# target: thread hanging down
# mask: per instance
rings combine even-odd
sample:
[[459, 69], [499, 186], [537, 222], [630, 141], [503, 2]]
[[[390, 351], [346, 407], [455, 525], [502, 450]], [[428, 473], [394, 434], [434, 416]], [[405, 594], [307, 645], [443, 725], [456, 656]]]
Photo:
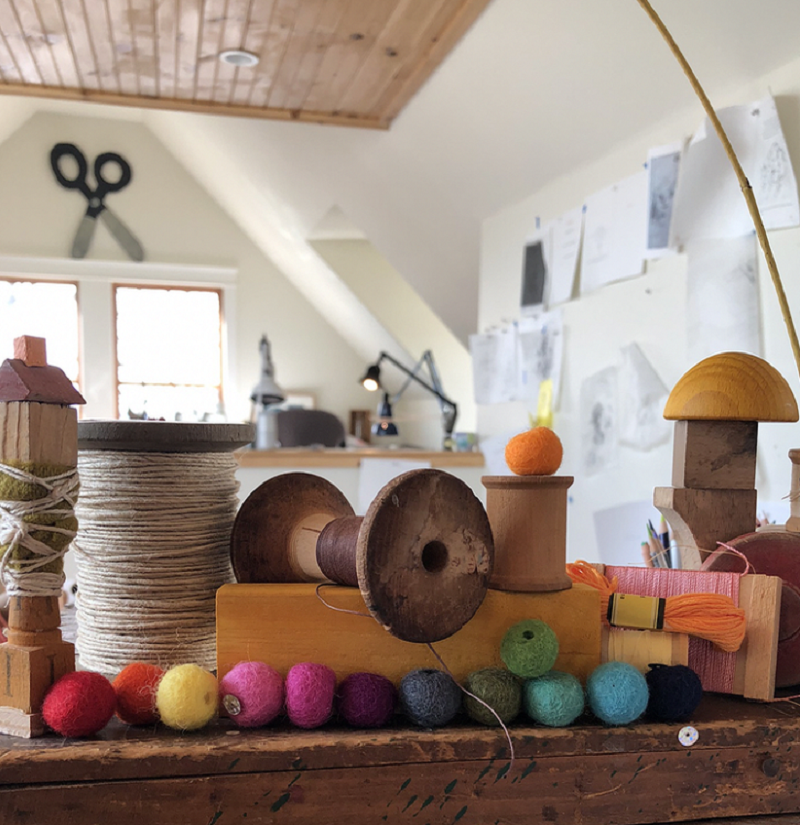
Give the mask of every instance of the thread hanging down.
[[133, 661], [146, 661], [163, 667], [192, 662], [212, 671], [216, 665], [215, 620], [215, 590], [233, 580], [229, 549], [231, 531], [238, 504], [235, 458], [229, 453], [153, 453], [89, 450], [79, 452], [78, 467], [82, 489], [75, 509], [80, 526], [73, 546], [76, 552], [78, 592], [76, 602], [78, 629], [76, 648], [82, 667], [113, 675]]

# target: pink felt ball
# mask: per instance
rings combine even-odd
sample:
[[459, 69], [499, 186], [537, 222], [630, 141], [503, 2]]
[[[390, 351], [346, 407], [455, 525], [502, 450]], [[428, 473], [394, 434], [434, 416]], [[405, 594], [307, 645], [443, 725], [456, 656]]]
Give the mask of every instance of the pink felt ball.
[[108, 723], [115, 712], [116, 696], [113, 686], [106, 677], [98, 673], [87, 671], [77, 671], [65, 675], [55, 682], [48, 692], [43, 702], [42, 713], [45, 723], [56, 732], [66, 737], [79, 737], [92, 735], [103, 729]]
[[250, 661], [237, 663], [220, 681], [219, 692], [222, 705], [233, 722], [239, 727], [257, 727], [265, 725], [272, 721], [282, 711], [284, 698], [284, 687], [283, 678], [277, 670], [262, 662]]
[[354, 673], [345, 678], [340, 684], [337, 691], [339, 713], [347, 723], [354, 727], [377, 728], [388, 724], [394, 714], [397, 698], [397, 692], [392, 682], [384, 676], [372, 673]]
[[336, 679], [334, 671], [325, 665], [313, 663], [302, 663], [294, 666], [288, 672], [285, 685], [286, 695], [286, 711], [291, 722], [298, 727], [310, 729], [323, 725], [330, 717], [332, 713]]

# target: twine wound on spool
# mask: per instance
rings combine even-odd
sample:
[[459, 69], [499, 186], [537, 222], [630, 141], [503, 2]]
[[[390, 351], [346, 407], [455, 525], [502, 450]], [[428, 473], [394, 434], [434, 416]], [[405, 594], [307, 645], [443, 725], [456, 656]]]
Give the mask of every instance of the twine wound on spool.
[[229, 556], [230, 533], [237, 507], [236, 459], [229, 453], [145, 453], [104, 450], [81, 450], [77, 464], [83, 486], [77, 508], [81, 528], [74, 544], [78, 566], [78, 593], [77, 600], [78, 636], [76, 646], [83, 667], [114, 674], [132, 661], [147, 661], [164, 666], [190, 662], [207, 669], [215, 668], [215, 591], [233, 579]]
[[34, 596], [59, 596], [64, 582], [63, 557], [76, 533], [76, 524], [74, 511], [79, 485], [77, 470], [34, 465], [16, 467], [0, 463], [0, 545], [2, 552], [0, 563], [0, 576], [9, 595]]

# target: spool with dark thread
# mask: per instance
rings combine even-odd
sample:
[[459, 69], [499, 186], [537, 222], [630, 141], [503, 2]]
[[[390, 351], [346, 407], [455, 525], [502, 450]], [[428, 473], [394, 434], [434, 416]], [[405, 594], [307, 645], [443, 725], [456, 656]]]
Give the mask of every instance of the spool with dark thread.
[[393, 635], [409, 642], [433, 642], [449, 637], [472, 617], [485, 596], [492, 564], [494, 542], [484, 507], [464, 482], [440, 470], [413, 470], [392, 480], [378, 493], [363, 518], [353, 515], [352, 509], [339, 491], [323, 479], [309, 474], [291, 473], [266, 481], [242, 504], [232, 533], [231, 550], [234, 569], [240, 582], [332, 582], [358, 587], [372, 616]]

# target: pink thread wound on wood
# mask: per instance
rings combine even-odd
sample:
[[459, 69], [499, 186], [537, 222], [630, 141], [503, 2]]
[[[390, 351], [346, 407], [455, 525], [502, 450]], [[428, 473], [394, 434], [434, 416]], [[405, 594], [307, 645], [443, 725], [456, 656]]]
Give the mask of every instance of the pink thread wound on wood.
[[[740, 575], [736, 573], [722, 573], [649, 568], [606, 566], [605, 575], [610, 581], [616, 576], [618, 580], [617, 592], [635, 595], [655, 596], [661, 598], [692, 593], [711, 593], [727, 595], [738, 605]], [[689, 643], [688, 666], [699, 675], [704, 691], [732, 693], [736, 660], [736, 653], [727, 653], [720, 650], [709, 641], [690, 637]]]

